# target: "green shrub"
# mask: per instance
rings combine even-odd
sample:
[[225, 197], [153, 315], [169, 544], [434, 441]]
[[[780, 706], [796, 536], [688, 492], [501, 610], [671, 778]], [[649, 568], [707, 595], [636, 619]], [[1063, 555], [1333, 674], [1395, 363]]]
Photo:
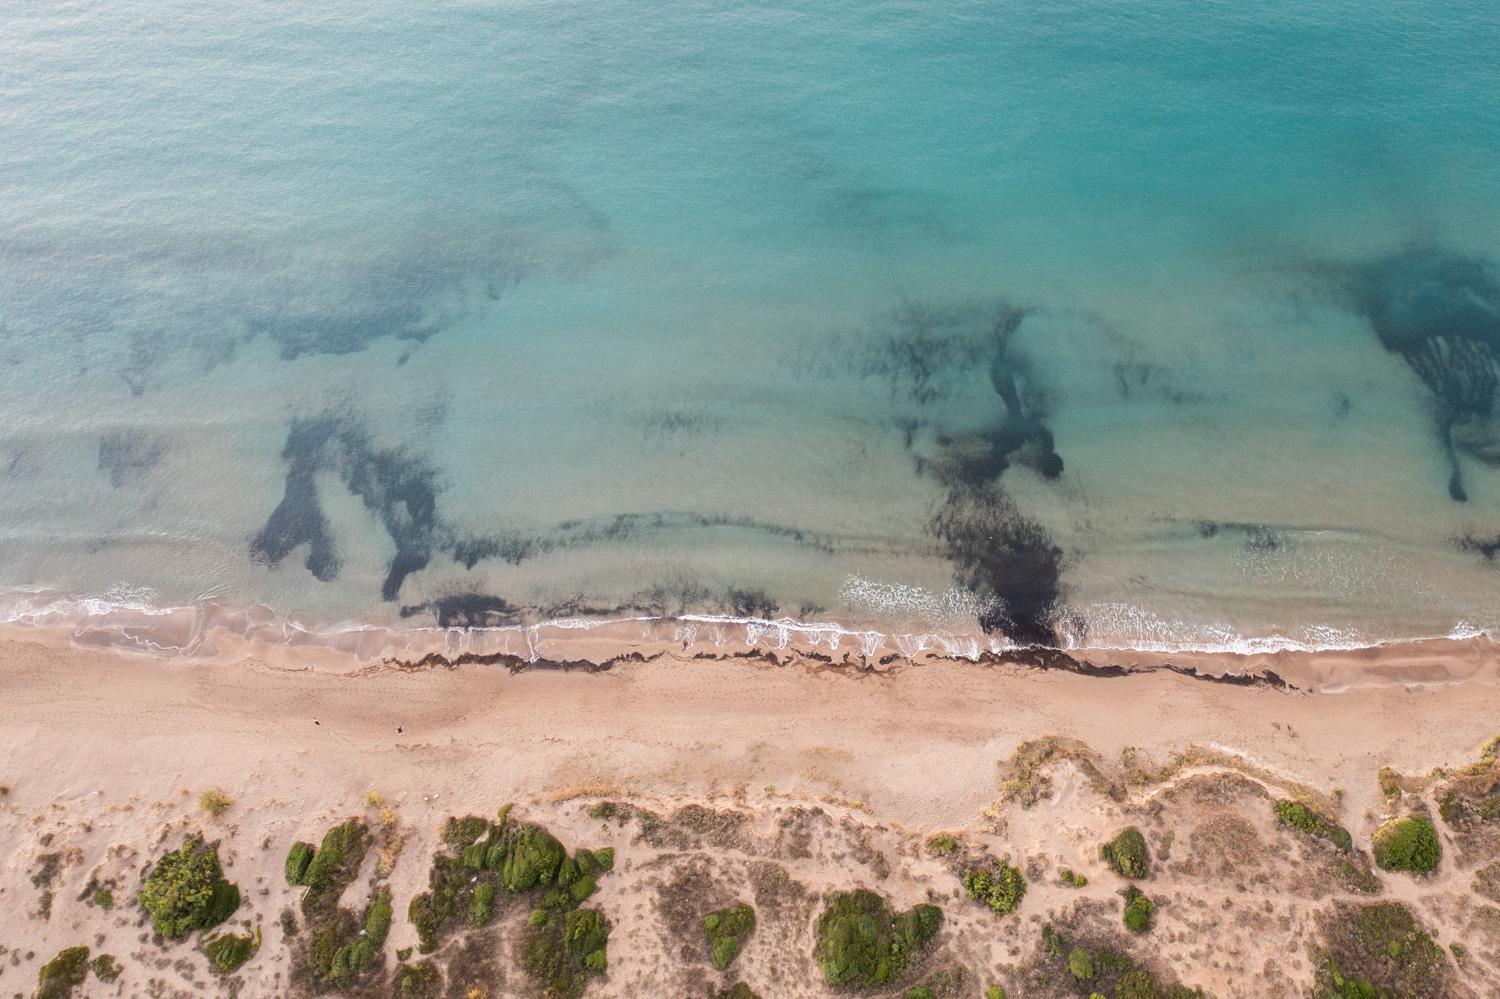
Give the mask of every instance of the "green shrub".
[[293, 974], [306, 978], [307, 991], [315, 993], [348, 987], [380, 962], [393, 917], [392, 892], [384, 886], [375, 892], [361, 915], [339, 905], [340, 898], [356, 878], [369, 845], [364, 819], [353, 818], [329, 828], [316, 851], [291, 849], [287, 866], [289, 876], [302, 861], [292, 861], [296, 855], [311, 856], [303, 872], [302, 882], [308, 887], [301, 904], [307, 925], [306, 945], [299, 950]]
[[436, 967], [429, 962], [425, 961], [410, 965], [403, 965], [398, 968], [395, 977], [395, 995], [401, 999], [436, 999], [440, 994], [442, 983], [442, 976]]
[[964, 888], [969, 898], [984, 903], [997, 914], [1005, 915], [1015, 910], [1026, 892], [1026, 883], [1020, 871], [1003, 863], [987, 868], [973, 868], [965, 872], [963, 879]]
[[1087, 877], [1077, 873], [1067, 868], [1060, 869], [1060, 880], [1063, 885], [1073, 888], [1081, 888], [1086, 887], [1089, 882]]
[[1119, 875], [1132, 879], [1142, 879], [1149, 876], [1150, 863], [1148, 849], [1143, 835], [1138, 828], [1132, 826], [1124, 829], [1109, 842], [1100, 847], [1101, 858]]
[[1300, 802], [1289, 800], [1281, 800], [1274, 803], [1273, 807], [1278, 820], [1281, 824], [1309, 835], [1324, 839], [1332, 843], [1341, 850], [1347, 852], [1352, 849], [1352, 838], [1350, 833], [1345, 829], [1315, 812]]
[[607, 966], [608, 923], [600, 910], [581, 909], [549, 916], [540, 924], [529, 927], [519, 954], [522, 968], [550, 999], [577, 999], [582, 993], [590, 976], [604, 973]]
[[445, 844], [460, 848], [470, 845], [483, 836], [490, 828], [489, 822], [482, 817], [473, 815], [462, 818], [450, 817], [445, 824], [442, 837]]
[[471, 922], [476, 927], [482, 927], [488, 924], [493, 917], [494, 901], [494, 887], [487, 883], [482, 883], [475, 886], [471, 907]]
[[1004, 988], [998, 985], [992, 985], [986, 988], [985, 999], [1006, 999], [1006, 993]]
[[91, 903], [95, 906], [108, 910], [113, 908], [114, 902], [113, 896], [111, 891], [107, 889], [102, 889], [95, 892], [91, 899]]
[[944, 833], [931, 836], [927, 841], [928, 852], [934, 857], [945, 857], [955, 852], [958, 847], [958, 842], [952, 835]]
[[[428, 890], [411, 899], [407, 915], [417, 931], [422, 953], [434, 952], [450, 929], [489, 924], [503, 905], [500, 895], [531, 895], [531, 924], [534, 929], [547, 929], [550, 919], [578, 908], [597, 891], [598, 878], [614, 866], [613, 850], [580, 850], [570, 858], [560, 842], [543, 827], [510, 819], [507, 805], [498, 824], [475, 818], [450, 819], [444, 828], [445, 847], [433, 855]], [[533, 964], [539, 967], [550, 964], [543, 941], [536, 944]], [[581, 966], [567, 971], [581, 973]]]
[[908, 990], [905, 994], [904, 999], [936, 999], [935, 993], [928, 985], [919, 985]]
[[753, 908], [744, 902], [710, 913], [705, 919], [705, 932], [711, 960], [714, 966], [722, 971], [738, 956], [746, 939], [755, 930], [756, 920]]
[[501, 879], [508, 891], [515, 893], [524, 892], [540, 884], [546, 884], [553, 880], [565, 856], [565, 850], [559, 841], [543, 828], [527, 824], [512, 838], [500, 869]]
[[111, 984], [117, 981], [122, 974], [123, 968], [111, 954], [99, 954], [90, 963], [90, 968], [99, 980], [107, 984]]
[[1323, 920], [1323, 944], [1316, 981], [1319, 996], [1340, 999], [1385, 999], [1389, 997], [1432, 999], [1453, 994], [1450, 967], [1441, 948], [1417, 922], [1409, 908], [1398, 901], [1357, 906], [1339, 903]]
[[1075, 979], [1086, 982], [1094, 980], [1097, 975], [1092, 954], [1086, 948], [1074, 946], [1068, 954], [1068, 967], [1070, 972]]
[[1045, 959], [1041, 972], [1042, 980], [1071, 981], [1075, 994], [1096, 994], [1119, 999], [1203, 999], [1202, 991], [1158, 980], [1150, 971], [1137, 967], [1128, 954], [1105, 948], [1094, 950], [1078, 945], [1065, 934], [1048, 925], [1043, 927], [1042, 936]]
[[203, 941], [203, 949], [213, 967], [222, 974], [232, 974], [258, 952], [261, 940], [261, 932], [257, 929], [253, 935], [240, 935], [221, 933], [210, 936]]
[[319, 911], [336, 909], [339, 897], [346, 886], [355, 878], [366, 851], [364, 820], [352, 818], [329, 829], [305, 870], [302, 882], [308, 889], [302, 900], [303, 913], [311, 917]]
[[1123, 921], [1126, 928], [1135, 933], [1143, 933], [1150, 928], [1155, 905], [1146, 895], [1137, 893], [1129, 901], [1124, 910]]
[[366, 937], [373, 941], [377, 948], [383, 946], [388, 934], [393, 916], [393, 907], [390, 889], [382, 887], [377, 893], [365, 912], [364, 927]]
[[1161, 989], [1155, 979], [1148, 971], [1136, 970], [1123, 975], [1116, 983], [1116, 999], [1165, 999], [1171, 994]]
[[86, 945], [63, 949], [53, 959], [42, 966], [39, 971], [36, 999], [66, 999], [72, 995], [75, 988], [83, 984], [88, 974], [90, 950]]
[[293, 844], [289, 850], [284, 866], [285, 876], [289, 885], [300, 886], [306, 884], [306, 874], [315, 852], [314, 847], [309, 843], [298, 841]]
[[155, 932], [169, 939], [177, 939], [196, 929], [206, 929], [224, 922], [239, 906], [238, 888], [223, 878], [216, 844], [206, 844], [200, 837], [192, 836], [178, 850], [165, 855], [154, 866], [140, 894], [140, 902], [150, 916]]
[[1436, 829], [1425, 815], [1413, 815], [1385, 823], [1374, 835], [1373, 844], [1376, 863], [1384, 870], [1424, 873], [1434, 870], [1439, 864], [1441, 848]]
[[892, 912], [884, 898], [865, 889], [833, 895], [819, 920], [817, 958], [828, 984], [863, 990], [886, 984], [902, 972], [915, 954], [935, 935], [942, 923], [942, 912], [934, 905], [919, 905], [899, 915]]

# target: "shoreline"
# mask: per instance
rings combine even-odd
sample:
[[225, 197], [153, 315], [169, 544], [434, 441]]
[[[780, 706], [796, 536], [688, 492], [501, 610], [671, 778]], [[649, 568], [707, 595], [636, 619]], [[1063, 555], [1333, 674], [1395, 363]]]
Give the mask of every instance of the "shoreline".
[[894, 642], [874, 631], [848, 631], [829, 625], [692, 616], [681, 618], [632, 618], [621, 621], [560, 621], [504, 628], [412, 628], [407, 632], [365, 627], [331, 637], [248, 617], [207, 628], [196, 620], [186, 640], [162, 643], [161, 636], [104, 614], [78, 621], [0, 622], [0, 640], [163, 663], [223, 664], [249, 660], [344, 673], [385, 665], [408, 668], [501, 665], [512, 669], [608, 669], [619, 664], [679, 657], [695, 660], [763, 660], [780, 665], [799, 661], [861, 672], [888, 672], [947, 663], [968, 666], [1005, 664], [1105, 678], [1157, 672], [1176, 673], [1205, 681], [1260, 685], [1305, 693], [1343, 693], [1360, 688], [1500, 683], [1500, 643], [1487, 634], [1414, 640], [1351, 648], [1251, 652], [1101, 648], [1015, 647], [997, 641], [981, 647], [972, 637], [921, 636], [909, 643]]
[[757, 658], [780, 664], [804, 660], [830, 667], [879, 672], [945, 663], [974, 665], [1010, 664], [1103, 678], [1162, 671], [1223, 683], [1256, 684], [1308, 693], [1339, 693], [1361, 688], [1500, 683], [1500, 642], [1484, 632], [1351, 647], [1266, 649], [1256, 651], [1097, 647], [1017, 647], [991, 636], [953, 632], [894, 634], [831, 623], [696, 614], [595, 619], [574, 618], [492, 627], [387, 627], [368, 625], [321, 633], [307, 630], [263, 608], [236, 610], [212, 604], [166, 609], [49, 599], [35, 613], [15, 613], [0, 625], [0, 642], [31, 642], [63, 649], [98, 651], [133, 658], [218, 664], [252, 660], [345, 673], [381, 664], [415, 668], [459, 665], [502, 665], [514, 669], [580, 668], [594, 670], [671, 655], [699, 660]]

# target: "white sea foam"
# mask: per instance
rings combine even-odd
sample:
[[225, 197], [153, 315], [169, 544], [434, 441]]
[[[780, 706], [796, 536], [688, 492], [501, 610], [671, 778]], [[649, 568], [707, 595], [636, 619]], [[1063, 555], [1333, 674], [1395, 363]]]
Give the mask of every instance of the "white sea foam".
[[[317, 629], [262, 606], [235, 609], [213, 601], [181, 606], [152, 605], [149, 592], [120, 590], [98, 595], [70, 595], [48, 590], [23, 590], [0, 600], [0, 622], [24, 628], [62, 628], [81, 644], [187, 657], [213, 654], [212, 632], [218, 628], [239, 638], [287, 646], [322, 645], [366, 659], [442, 652], [451, 657], [466, 654], [514, 654], [536, 661], [550, 631], [578, 632], [637, 623], [642, 641], [669, 636], [674, 643], [806, 651], [855, 649], [867, 659], [891, 650], [908, 659], [939, 650], [946, 657], [974, 660], [1017, 648], [1002, 636], [981, 634], [976, 627], [889, 631], [825, 621], [705, 614], [670, 616], [634, 615], [595, 619], [568, 617], [523, 624], [463, 628], [353, 622]], [[1064, 651], [1134, 651], [1166, 654], [1193, 653], [1263, 654], [1281, 652], [1343, 651], [1431, 639], [1465, 640], [1490, 636], [1491, 632], [1460, 620], [1445, 634], [1372, 638], [1350, 629], [1314, 625], [1288, 634], [1243, 635], [1224, 623], [1192, 623], [1167, 618], [1133, 604], [1104, 602], [1081, 607], [1073, 617], [1083, 624], [1059, 629]], [[885, 593], [926, 606], [920, 588], [875, 584], [864, 592]], [[959, 597], [947, 597], [940, 605], [953, 607]]]

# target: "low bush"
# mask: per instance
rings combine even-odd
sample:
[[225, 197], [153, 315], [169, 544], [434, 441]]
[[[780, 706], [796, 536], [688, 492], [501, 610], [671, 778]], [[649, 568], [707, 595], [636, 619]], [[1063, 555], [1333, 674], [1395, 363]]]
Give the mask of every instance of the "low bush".
[[39, 971], [36, 999], [67, 999], [73, 995], [73, 990], [84, 983], [89, 970], [89, 949], [86, 945], [63, 949], [53, 959], [42, 966]]
[[429, 962], [424, 961], [409, 965], [403, 965], [398, 968], [394, 980], [394, 992], [398, 999], [437, 999], [441, 992], [442, 984], [442, 975], [436, 967]]
[[98, 955], [90, 961], [90, 968], [99, 980], [107, 984], [111, 984], [117, 981], [124, 970], [117, 960], [111, 955], [107, 953]]
[[486, 883], [475, 885], [471, 907], [471, 922], [476, 927], [482, 927], [488, 924], [493, 917], [495, 889], [493, 885]]
[[1067, 868], [1060, 869], [1060, 880], [1063, 885], [1072, 888], [1081, 888], [1086, 887], [1089, 882], [1087, 877], [1077, 873]]
[[715, 994], [714, 999], [761, 999], [761, 997], [744, 982], [736, 982], [734, 985]]
[[225, 813], [233, 804], [233, 799], [220, 788], [212, 788], [202, 793], [199, 800], [200, 806], [203, 811], [216, 818]]
[[178, 850], [165, 855], [155, 864], [140, 894], [140, 903], [150, 916], [155, 932], [169, 939], [178, 939], [195, 929], [207, 929], [226, 921], [239, 906], [239, 888], [223, 878], [216, 844], [208, 844], [194, 835]]
[[113, 896], [111, 891], [107, 889], [102, 889], [95, 892], [90, 901], [95, 906], [108, 910], [113, 908], [114, 902]]
[[1131, 826], [1121, 831], [1109, 842], [1100, 846], [1100, 857], [1118, 874], [1129, 879], [1143, 879], [1149, 876], [1150, 864], [1149, 852], [1143, 835], [1138, 828]]
[[1027, 886], [1020, 870], [1003, 863], [998, 863], [988, 867], [968, 869], [963, 876], [963, 885], [969, 898], [987, 905], [995, 913], [1004, 915], [1014, 911], [1024, 896]]
[[1042, 959], [1031, 971], [1030, 985], [1043, 994], [1052, 994], [1057, 981], [1071, 981], [1075, 994], [1108, 996], [1114, 999], [1204, 999], [1201, 991], [1159, 979], [1148, 970], [1137, 966], [1127, 954], [1107, 948], [1091, 948], [1046, 925], [1042, 932]]
[[893, 912], [883, 897], [867, 889], [833, 895], [819, 920], [816, 955], [827, 982], [834, 986], [868, 990], [887, 984], [902, 972], [940, 928], [943, 918], [941, 910], [932, 905], [917, 905], [901, 915]]
[[1146, 895], [1136, 892], [1129, 898], [1123, 914], [1123, 922], [1127, 929], [1137, 934], [1146, 932], [1150, 928], [1155, 905]]
[[224, 975], [232, 974], [251, 958], [258, 951], [261, 941], [261, 932], [257, 929], [253, 935], [240, 935], [221, 933], [210, 936], [203, 941], [203, 949], [215, 970]]
[[1373, 838], [1374, 853], [1376, 864], [1386, 871], [1407, 871], [1415, 873], [1427, 873], [1437, 868], [1441, 854], [1441, 847], [1435, 827], [1427, 816], [1417, 814], [1389, 821], [1379, 828]]
[[[307, 931], [298, 935], [292, 975], [312, 992], [349, 987], [382, 962], [384, 943], [394, 915], [389, 887], [377, 889], [362, 914], [340, 906], [338, 901], [356, 879], [369, 846], [364, 819], [351, 818], [328, 829], [315, 851], [308, 843], [296, 843], [290, 849], [285, 867], [288, 880], [307, 886], [300, 905]], [[289, 923], [295, 932], [296, 920], [289, 912], [283, 916], [283, 931]]]
[[1071, 975], [1076, 979], [1082, 982], [1092, 982], [1097, 976], [1092, 953], [1081, 946], [1075, 946], [1070, 951], [1068, 957], [1068, 967]]
[[427, 891], [412, 898], [407, 913], [418, 933], [421, 952], [430, 954], [448, 931], [461, 925], [479, 926], [488, 924], [501, 903], [501, 889], [508, 895], [539, 893], [537, 925], [545, 924], [549, 914], [575, 909], [595, 893], [598, 877], [612, 869], [614, 861], [613, 849], [581, 850], [571, 859], [557, 839], [541, 826], [510, 820], [508, 805], [500, 822], [492, 823], [477, 817], [449, 819], [442, 836], [447, 849], [434, 854]]
[[1345, 852], [1352, 850], [1352, 836], [1347, 830], [1309, 808], [1301, 802], [1290, 800], [1281, 800], [1274, 803], [1273, 807], [1278, 820], [1283, 825], [1308, 835], [1326, 840]]
[[528, 926], [520, 951], [520, 962], [523, 969], [548, 999], [576, 999], [581, 996], [591, 976], [604, 974], [607, 966], [607, 946], [610, 927], [602, 912], [594, 909], [579, 909], [562, 913], [552, 913], [539, 925]]
[[366, 827], [362, 819], [352, 818], [329, 829], [305, 869], [301, 881], [307, 888], [301, 903], [302, 910], [310, 919], [337, 908], [338, 900], [346, 886], [354, 880], [367, 849], [365, 838]]
[[295, 886], [306, 885], [306, 873], [315, 853], [315, 848], [309, 843], [298, 841], [293, 844], [288, 853], [284, 866], [285, 876], [288, 884]]
[[705, 933], [712, 963], [719, 970], [725, 970], [739, 954], [745, 941], [754, 930], [756, 925], [755, 913], [752, 907], [744, 903], [738, 904], [710, 913], [704, 920]]
[[1323, 943], [1316, 980], [1317, 994], [1330, 999], [1368, 999], [1400, 996], [1404, 999], [1439, 999], [1453, 994], [1451, 969], [1442, 950], [1422, 928], [1405, 905], [1394, 901], [1356, 906], [1340, 903], [1321, 920]]
[[935, 834], [927, 839], [927, 850], [933, 857], [945, 857], [955, 852], [958, 847], [958, 842], [951, 834]]

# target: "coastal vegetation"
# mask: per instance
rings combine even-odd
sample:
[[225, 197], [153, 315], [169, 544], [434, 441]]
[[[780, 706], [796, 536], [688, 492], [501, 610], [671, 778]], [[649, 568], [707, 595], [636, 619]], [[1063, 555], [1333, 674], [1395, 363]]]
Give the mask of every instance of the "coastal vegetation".
[[1068, 868], [1062, 868], [1059, 872], [1059, 877], [1060, 883], [1067, 887], [1078, 889], [1088, 886], [1089, 881], [1088, 877], [1078, 873]]
[[857, 991], [868, 991], [888, 984], [897, 979], [940, 929], [943, 921], [942, 911], [935, 905], [920, 904], [902, 913], [894, 912], [885, 898], [871, 891], [862, 889], [835, 894], [830, 898], [818, 922], [817, 959], [828, 984]]
[[1021, 871], [1002, 862], [997, 862], [985, 866], [970, 868], [965, 872], [962, 880], [966, 894], [971, 899], [985, 904], [996, 914], [1005, 915], [1014, 911], [1024, 897], [1027, 885]]
[[[611, 991], [640, 989], [648, 980], [657, 993], [750, 999], [817, 988], [896, 999], [962, 999], [1033, 995], [1064, 999], [1186, 999], [1204, 994], [1175, 980], [1176, 973], [1223, 996], [1224, 974], [1185, 964], [1181, 947], [1224, 925], [1221, 909], [1267, 935], [1248, 946], [1234, 979], [1266, 968], [1262, 994], [1337, 999], [1422, 999], [1492, 992], [1487, 946], [1500, 893], [1500, 867], [1480, 805], [1488, 795], [1488, 770], [1475, 765], [1420, 779], [1400, 776], [1399, 811], [1359, 850], [1317, 790], [1195, 773], [1151, 794], [1151, 808], [1125, 808], [1140, 825], [1094, 827], [1100, 860], [1123, 879], [1113, 900], [1078, 870], [1048, 865], [1046, 855], [1001, 852], [1021, 840], [1001, 825], [917, 837], [841, 799], [771, 802], [772, 822], [758, 820], [752, 803], [691, 803], [670, 808], [616, 800], [598, 817], [596, 800], [532, 806], [563, 826], [502, 810], [493, 818], [462, 814], [442, 821], [423, 892], [404, 900], [389, 881], [400, 843], [413, 834], [395, 814], [338, 821], [305, 840], [208, 841], [191, 832], [156, 859], [84, 861], [62, 828], [39, 831], [24, 869], [51, 890], [65, 918], [123, 927], [121, 885], [141, 884], [134, 899], [164, 939], [192, 941], [169, 967], [69, 947], [34, 969], [37, 996], [65, 999], [149, 988], [166, 973], [190, 977], [198, 995], [275, 994], [445, 999], [524, 994], [550, 999], [584, 999], [609, 974]], [[1352, 900], [1393, 886], [1380, 869], [1424, 873], [1441, 861], [1455, 869], [1443, 892], [1472, 891], [1472, 901], [1442, 906]], [[615, 874], [615, 849], [568, 849], [552, 829], [594, 829], [613, 846], [629, 846], [629, 865]], [[815, 891], [824, 870], [882, 888]], [[243, 908], [219, 858], [258, 887]], [[607, 874], [622, 881], [608, 910], [590, 903]], [[1266, 964], [1270, 946], [1310, 956], [1301, 966]], [[953, 934], [936, 901], [964, 896]], [[928, 901], [902, 910], [891, 900], [925, 890]], [[1306, 838], [1306, 846], [1267, 857], [1290, 836]], [[1446, 818], [1428, 817], [1422, 807], [1451, 799]], [[205, 823], [194, 800], [181, 801], [190, 822]], [[385, 947], [396, 931], [408, 937], [389, 959]], [[1, 946], [0, 958], [33, 960]], [[1233, 893], [1197, 889], [1232, 883]]]
[[1428, 817], [1421, 814], [1414, 814], [1405, 817], [1391, 820], [1380, 827], [1374, 835], [1373, 842], [1375, 860], [1378, 866], [1387, 871], [1405, 871], [1422, 875], [1437, 868], [1441, 855], [1441, 846], [1436, 830]]
[[215, 818], [222, 816], [233, 804], [233, 800], [222, 788], [211, 788], [200, 795], [199, 803], [203, 811]]
[[437, 999], [441, 992], [443, 981], [441, 973], [431, 961], [422, 961], [411, 964], [401, 964], [394, 977], [394, 993], [397, 999]]
[[40, 968], [36, 999], [67, 999], [73, 995], [76, 988], [84, 984], [89, 971], [89, 946], [75, 946], [63, 950]]
[[90, 960], [90, 948], [86, 946], [74, 946], [62, 950], [39, 968], [37, 990], [34, 994], [34, 999], [67, 999], [75, 995], [75, 990], [84, 985], [91, 970], [100, 982], [109, 985], [118, 981], [123, 970], [117, 960], [110, 954], [100, 954]]
[[306, 885], [306, 873], [316, 850], [313, 845], [309, 843], [299, 841], [294, 843], [289, 850], [284, 869], [287, 882], [292, 886]]
[[1317, 994], [1324, 999], [1381, 999], [1388, 996], [1406, 999], [1434, 999], [1451, 994], [1451, 973], [1445, 953], [1415, 919], [1409, 907], [1396, 901], [1360, 905], [1338, 904], [1322, 922], [1322, 938], [1316, 982]]
[[1347, 830], [1316, 812], [1301, 802], [1287, 799], [1275, 801], [1273, 806], [1277, 819], [1282, 825], [1310, 836], [1325, 840], [1345, 852], [1351, 851], [1353, 845], [1352, 836]]
[[[369, 975], [382, 964], [384, 944], [393, 918], [391, 890], [384, 886], [374, 888], [370, 900], [361, 913], [345, 908], [338, 903], [348, 887], [355, 881], [370, 844], [365, 820], [353, 817], [328, 829], [316, 850], [306, 843], [295, 843], [289, 851], [285, 866], [288, 882], [305, 887], [299, 906], [304, 924], [296, 939], [292, 977], [313, 991], [344, 988]], [[290, 917], [295, 929], [295, 914]]]
[[1123, 923], [1128, 930], [1138, 934], [1146, 932], [1151, 926], [1155, 906], [1151, 899], [1131, 886], [1126, 893], [1126, 904], [1123, 914]]
[[746, 903], [739, 903], [708, 914], [703, 922], [712, 964], [719, 970], [725, 970], [738, 956], [745, 941], [755, 929], [756, 922], [754, 909]]
[[945, 857], [951, 855], [957, 850], [959, 845], [957, 839], [950, 834], [941, 833], [930, 836], [927, 841], [927, 849], [930, 855], [936, 857]]
[[1024, 971], [1028, 984], [1040, 994], [1053, 994], [1057, 985], [1078, 996], [1105, 996], [1114, 999], [1203, 999], [1204, 993], [1161, 977], [1132, 958], [1122, 948], [1099, 942], [1087, 942], [1080, 937], [1049, 924], [1043, 927], [1041, 945], [1035, 958]]
[[261, 942], [261, 933], [258, 928], [251, 934], [239, 935], [227, 933], [216, 933], [204, 939], [202, 948], [208, 957], [213, 968], [222, 974], [233, 974], [259, 950]]
[[744, 982], [737, 982], [728, 988], [715, 993], [714, 999], [761, 999], [760, 995]]
[[140, 903], [149, 915], [155, 932], [168, 939], [179, 939], [192, 931], [214, 927], [228, 919], [240, 905], [239, 889], [223, 877], [217, 845], [205, 843], [201, 837], [190, 836], [181, 848], [165, 855], [155, 864], [140, 893]]
[[450, 934], [461, 928], [483, 928], [514, 903], [525, 900], [531, 908], [516, 956], [522, 969], [548, 997], [567, 999], [581, 994], [589, 978], [606, 972], [609, 923], [600, 910], [578, 908], [596, 892], [599, 878], [614, 868], [614, 849], [578, 849], [571, 858], [562, 844], [544, 827], [510, 818], [510, 806], [504, 806], [493, 823], [479, 816], [449, 818], [442, 833], [443, 847], [433, 856], [428, 890], [412, 898], [407, 914], [419, 937], [419, 948], [424, 954], [436, 951]]
[[96, 956], [90, 961], [90, 968], [99, 980], [107, 984], [111, 984], [118, 981], [124, 969], [112, 954], [104, 953]]
[[1147, 878], [1150, 872], [1150, 855], [1143, 835], [1137, 827], [1129, 826], [1119, 832], [1110, 841], [1100, 846], [1100, 856], [1116, 873], [1123, 877], [1135, 880]]

